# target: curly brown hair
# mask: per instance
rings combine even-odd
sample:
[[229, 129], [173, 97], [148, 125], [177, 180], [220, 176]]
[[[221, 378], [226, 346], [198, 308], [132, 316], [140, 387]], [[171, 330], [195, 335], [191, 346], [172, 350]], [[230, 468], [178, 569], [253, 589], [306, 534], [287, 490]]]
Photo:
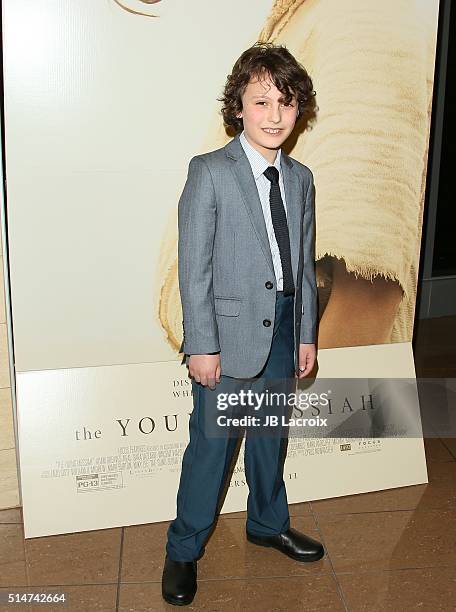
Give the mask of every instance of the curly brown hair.
[[275, 45], [269, 42], [257, 42], [251, 47], [244, 51], [235, 63], [231, 73], [227, 77], [222, 97], [217, 99], [224, 104], [221, 110], [225, 126], [233, 129], [237, 134], [243, 130], [243, 119], [236, 116], [242, 111], [242, 96], [249, 82], [255, 77], [260, 78], [268, 75], [277, 88], [284, 96], [285, 103], [289, 103], [294, 93], [296, 97], [299, 117], [314, 115], [316, 105], [315, 98], [316, 93], [313, 89], [313, 83], [305, 68], [301, 65], [284, 45]]

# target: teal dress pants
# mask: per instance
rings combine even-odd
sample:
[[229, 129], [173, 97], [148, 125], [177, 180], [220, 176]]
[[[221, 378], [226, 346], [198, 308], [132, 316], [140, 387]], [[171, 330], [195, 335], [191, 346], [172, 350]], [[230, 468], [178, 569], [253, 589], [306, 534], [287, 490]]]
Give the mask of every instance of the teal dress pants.
[[[192, 380], [193, 401], [194, 405], [189, 422], [189, 442], [184, 452], [177, 500], [177, 515], [168, 528], [166, 550], [169, 558], [178, 561], [188, 561], [198, 558], [215, 522], [239, 438], [244, 432], [243, 428], [231, 427], [216, 435], [209, 425], [215, 413], [221, 414], [213, 402], [216, 394], [240, 389], [264, 392], [265, 388], [276, 393], [294, 391], [293, 296], [285, 296], [279, 290], [276, 294], [276, 308], [272, 343], [270, 353], [263, 369], [255, 378], [235, 379], [221, 375], [220, 381], [213, 390]], [[288, 427], [281, 423], [287, 420], [291, 410], [278, 401], [276, 406], [248, 412], [264, 419], [266, 414], [276, 414], [279, 418], [279, 424], [268, 428], [261, 426], [245, 427], [245, 476], [249, 490], [247, 502], [247, 517], [246, 528], [249, 533], [260, 535], [270, 535], [285, 532], [290, 525], [287, 497], [283, 473], [288, 437]], [[222, 410], [225, 417], [240, 416], [246, 413], [245, 408], [237, 407]]]

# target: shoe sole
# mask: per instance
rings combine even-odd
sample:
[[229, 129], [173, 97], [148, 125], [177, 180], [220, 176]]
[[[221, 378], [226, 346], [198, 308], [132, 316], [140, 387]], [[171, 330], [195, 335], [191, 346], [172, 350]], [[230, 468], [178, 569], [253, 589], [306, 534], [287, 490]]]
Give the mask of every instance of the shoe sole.
[[162, 596], [165, 601], [170, 604], [179, 606], [183, 606], [191, 604], [193, 602], [195, 595], [190, 599], [185, 601], [179, 600], [175, 600], [171, 597], [167, 596], [162, 592]]
[[285, 551], [284, 550], [262, 540], [258, 539], [254, 536], [247, 534], [247, 540], [252, 543], [256, 545], [266, 547], [270, 547], [275, 549], [296, 561], [303, 562], [314, 562], [319, 560], [323, 557], [325, 553], [324, 549], [319, 553], [312, 556], [308, 555], [304, 557], [298, 555], [294, 555]]

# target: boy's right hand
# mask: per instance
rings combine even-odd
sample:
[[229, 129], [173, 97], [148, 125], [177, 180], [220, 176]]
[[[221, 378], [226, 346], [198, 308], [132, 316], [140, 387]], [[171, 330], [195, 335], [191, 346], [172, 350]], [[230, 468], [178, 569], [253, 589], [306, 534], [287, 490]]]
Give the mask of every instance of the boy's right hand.
[[204, 386], [208, 386], [212, 389], [215, 389], [216, 383], [220, 382], [221, 367], [220, 364], [220, 354], [194, 354], [189, 357], [188, 365], [190, 376], [194, 378], [195, 381], [200, 383]]

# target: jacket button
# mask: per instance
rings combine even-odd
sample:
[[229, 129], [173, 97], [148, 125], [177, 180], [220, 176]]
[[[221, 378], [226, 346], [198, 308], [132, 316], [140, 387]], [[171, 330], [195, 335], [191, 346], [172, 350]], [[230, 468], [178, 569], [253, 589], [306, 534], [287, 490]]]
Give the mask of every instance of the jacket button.
[[268, 289], [272, 289], [273, 287], [273, 283], [271, 281], [267, 281], [265, 284], [265, 287]]
[[264, 321], [263, 319], [263, 326], [268, 327], [271, 325], [271, 321], [269, 319], [265, 319]]

